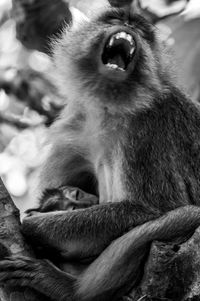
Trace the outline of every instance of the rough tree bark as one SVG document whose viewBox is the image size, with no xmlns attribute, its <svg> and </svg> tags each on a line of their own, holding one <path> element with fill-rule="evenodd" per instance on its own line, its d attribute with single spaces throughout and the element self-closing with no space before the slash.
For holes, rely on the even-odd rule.
<svg viewBox="0 0 200 301">
<path fill-rule="evenodd" d="M 0 260 L 6 256 L 15 255 L 20 255 L 33 256 L 33 253 L 30 248 L 25 242 L 20 232 L 19 212 L 14 204 L 3 183 L 0 178 Z M 15 287 L 15 288 L 2 287 L 0 290 L 0 301 L 44 301 L 43 297 L 34 291 L 27 288 L 19 288 Z"/>
<path fill-rule="evenodd" d="M 142 279 L 137 289 L 134 289 L 129 296 L 129 301 L 156 301 L 161 300 L 184 301 L 200 301 L 200 226 L 191 237 L 184 240 L 186 241 L 170 243 L 158 242 L 154 242 L 153 241 L 148 259 L 145 265 Z"/>
</svg>

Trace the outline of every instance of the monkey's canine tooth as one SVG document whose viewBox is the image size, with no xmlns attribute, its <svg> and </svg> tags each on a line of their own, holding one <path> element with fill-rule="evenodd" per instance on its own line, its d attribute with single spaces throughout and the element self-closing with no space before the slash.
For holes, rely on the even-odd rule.
<svg viewBox="0 0 200 301">
<path fill-rule="evenodd" d="M 130 55 L 132 56 L 135 50 L 135 47 L 132 47 L 130 51 Z"/>
<path fill-rule="evenodd" d="M 113 35 L 109 42 L 109 47 L 111 47 L 114 43 L 115 37 Z"/>
<path fill-rule="evenodd" d="M 133 39 L 131 35 L 127 34 L 126 38 L 129 42 L 132 46 L 134 43 Z"/>
</svg>

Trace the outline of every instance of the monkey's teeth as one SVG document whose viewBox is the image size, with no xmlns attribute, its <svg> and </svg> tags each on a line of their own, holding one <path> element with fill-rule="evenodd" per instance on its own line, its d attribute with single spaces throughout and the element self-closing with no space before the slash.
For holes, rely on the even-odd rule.
<svg viewBox="0 0 200 301">
<path fill-rule="evenodd" d="M 114 43 L 115 37 L 113 35 L 109 42 L 109 46 L 111 47 Z"/>
<path fill-rule="evenodd" d="M 105 65 L 109 68 L 122 71 L 124 72 L 125 70 L 117 65 L 115 64 L 108 63 Z"/>
<path fill-rule="evenodd" d="M 134 43 L 132 36 L 131 37 L 128 33 L 127 36 L 128 37 L 126 37 L 128 41 L 129 41 L 132 46 Z"/>
<path fill-rule="evenodd" d="M 112 36 L 111 41 L 115 36 L 115 39 L 124 39 L 128 41 L 131 45 L 134 45 L 134 41 L 131 35 L 125 32 L 121 32 L 117 33 L 113 38 Z M 113 41 L 114 43 L 114 40 Z"/>
<path fill-rule="evenodd" d="M 116 40 L 120 39 L 123 39 L 129 42 L 132 47 L 134 45 L 134 41 L 131 35 L 125 32 L 120 32 L 112 36 L 109 42 L 109 47 L 112 47 L 116 38 Z"/>
<path fill-rule="evenodd" d="M 127 34 L 124 32 L 120 32 L 116 34 L 115 38 L 118 39 L 123 38 L 121 39 L 126 39 Z"/>
<path fill-rule="evenodd" d="M 132 56 L 135 50 L 135 47 L 132 47 L 130 51 L 130 55 Z"/>
</svg>

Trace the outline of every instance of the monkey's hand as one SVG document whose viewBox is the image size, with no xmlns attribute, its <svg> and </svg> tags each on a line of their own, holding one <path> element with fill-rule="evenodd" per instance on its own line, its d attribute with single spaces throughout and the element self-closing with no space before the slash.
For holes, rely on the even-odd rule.
<svg viewBox="0 0 200 301">
<path fill-rule="evenodd" d="M 68 300 L 70 301 L 72 296 L 74 283 L 77 279 L 75 277 L 69 274 L 62 272 L 51 263 L 47 260 L 40 260 L 28 257 L 20 256 L 13 257 L 8 257 L 1 261 L 0 262 L 0 284 L 7 286 L 26 286 L 34 289 L 48 297 L 49 297 L 53 300 Z"/>
<path fill-rule="evenodd" d="M 51 189 L 45 190 L 45 191 L 42 196 L 40 202 L 40 206 L 37 208 L 28 209 L 26 212 L 26 216 L 31 216 L 36 214 L 36 212 L 48 212 L 60 210 L 64 211 L 68 211 L 76 209 L 81 209 L 93 206 L 98 204 L 98 198 L 94 195 L 89 194 L 85 192 L 78 188 L 67 186 L 62 186 L 62 187 L 55 189 Z"/>
</svg>

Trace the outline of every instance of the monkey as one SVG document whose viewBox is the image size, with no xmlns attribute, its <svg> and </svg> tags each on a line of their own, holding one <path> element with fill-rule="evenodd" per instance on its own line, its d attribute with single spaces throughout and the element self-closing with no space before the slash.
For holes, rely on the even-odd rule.
<svg viewBox="0 0 200 301">
<path fill-rule="evenodd" d="M 87 193 L 86 193 L 80 189 L 75 187 L 65 186 L 63 186 L 58 189 L 48 189 L 44 191 L 40 200 L 40 204 L 41 205 L 36 208 L 31 208 L 26 210 L 26 216 L 31 216 L 37 212 L 48 212 L 58 210 L 72 210 L 80 208 L 86 208 L 98 204 L 98 197 L 94 195 Z"/>
<path fill-rule="evenodd" d="M 52 300 L 62 301 L 66 300 L 95 301 L 117 300 L 132 288 L 138 285 L 141 277 L 142 267 L 149 250 L 150 243 L 154 240 L 170 240 L 179 236 L 184 236 L 194 230 L 200 223 L 200 188 L 200 112 L 199 105 L 188 98 L 175 83 L 168 66 L 155 28 L 138 12 L 125 9 L 108 9 L 89 20 L 84 20 L 79 27 L 64 29 L 61 38 L 54 42 L 54 53 L 55 79 L 62 94 L 68 98 L 68 103 L 57 120 L 51 127 L 49 155 L 41 170 L 40 183 L 40 191 L 54 189 L 67 185 L 98 195 L 98 203 L 90 207 L 70 211 L 60 210 L 45 212 L 45 203 L 42 210 L 24 219 L 22 225 L 22 231 L 32 242 L 45 248 L 54 250 L 67 261 L 91 257 L 96 258 L 78 276 L 61 270 L 47 260 L 22 257 L 7 257 L 0 261 L 0 284 L 28 286 L 37 290 Z"/>
</svg>

